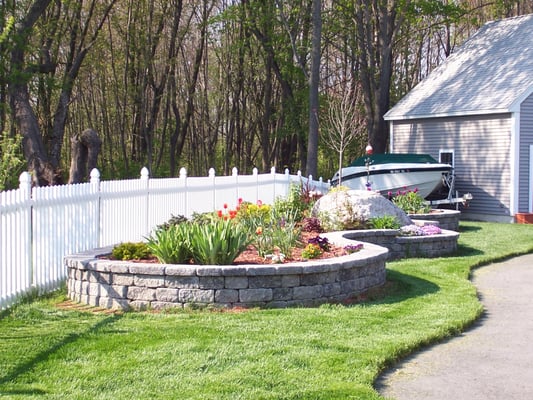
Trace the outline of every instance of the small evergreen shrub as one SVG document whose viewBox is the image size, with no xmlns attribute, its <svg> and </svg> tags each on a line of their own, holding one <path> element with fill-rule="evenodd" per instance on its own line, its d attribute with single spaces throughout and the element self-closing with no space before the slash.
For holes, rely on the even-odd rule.
<svg viewBox="0 0 533 400">
<path fill-rule="evenodd" d="M 138 260 L 150 258 L 152 255 L 150 250 L 146 243 L 138 242 L 126 242 L 115 246 L 112 251 L 112 258 L 118 260 Z"/>
</svg>

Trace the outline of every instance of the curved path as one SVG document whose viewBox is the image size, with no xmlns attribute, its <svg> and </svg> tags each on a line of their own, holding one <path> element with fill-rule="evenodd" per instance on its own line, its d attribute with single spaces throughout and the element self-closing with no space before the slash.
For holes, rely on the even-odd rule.
<svg viewBox="0 0 533 400">
<path fill-rule="evenodd" d="M 460 400 L 464 399 L 473 400 L 512 400 L 533 399 L 533 253 L 477 269 L 473 275 L 473 282 L 478 289 L 480 299 L 486 309 L 483 317 L 469 330 L 458 336 L 417 353 L 381 376 L 376 383 L 376 388 L 384 397 L 399 400 Z"/>
</svg>

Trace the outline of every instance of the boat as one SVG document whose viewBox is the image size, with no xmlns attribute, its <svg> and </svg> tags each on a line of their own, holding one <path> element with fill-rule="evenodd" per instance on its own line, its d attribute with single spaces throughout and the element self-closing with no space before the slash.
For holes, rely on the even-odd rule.
<svg viewBox="0 0 533 400">
<path fill-rule="evenodd" d="M 402 191 L 417 191 L 421 197 L 426 198 L 443 186 L 446 178 L 452 171 L 452 165 L 440 163 L 431 156 L 427 154 L 399 153 L 377 154 L 368 154 L 360 157 L 352 162 L 349 166 L 343 168 L 335 174 L 331 180 L 331 186 L 343 185 L 351 189 L 378 191 L 385 196 L 391 197 Z"/>
</svg>

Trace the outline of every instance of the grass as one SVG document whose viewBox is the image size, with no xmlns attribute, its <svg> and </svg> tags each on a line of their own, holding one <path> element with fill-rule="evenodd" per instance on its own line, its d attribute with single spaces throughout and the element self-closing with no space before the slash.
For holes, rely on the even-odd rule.
<svg viewBox="0 0 533 400">
<path fill-rule="evenodd" d="M 461 224 L 460 247 L 455 256 L 432 259 L 409 259 L 387 263 L 389 283 L 385 294 L 377 294 L 367 302 L 349 306 L 325 305 L 321 307 L 277 310 L 254 310 L 240 313 L 190 310 L 164 314 L 144 313 L 107 314 L 67 310 L 57 307 L 65 293 L 28 302 L 2 314 L 0 321 L 0 398 L 15 399 L 313 399 L 382 399 L 372 386 L 380 371 L 420 347 L 461 331 L 480 315 L 482 309 L 469 278 L 472 269 L 508 257 L 533 251 L 533 226 L 466 222 Z"/>
</svg>

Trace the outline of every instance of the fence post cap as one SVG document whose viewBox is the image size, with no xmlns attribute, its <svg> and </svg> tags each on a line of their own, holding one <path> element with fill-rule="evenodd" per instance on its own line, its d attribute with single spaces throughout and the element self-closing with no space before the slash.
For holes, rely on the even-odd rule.
<svg viewBox="0 0 533 400">
<path fill-rule="evenodd" d="M 143 167 L 141 170 L 141 179 L 148 179 L 149 177 L 149 171 L 147 167 Z"/>
<path fill-rule="evenodd" d="M 31 182 L 31 175 L 29 172 L 25 171 L 19 175 L 19 182 L 22 186 L 22 184 L 26 184 Z"/>
<path fill-rule="evenodd" d="M 187 177 L 187 171 L 185 167 L 182 167 L 179 172 L 179 176 L 180 178 L 184 178 Z"/>
</svg>

